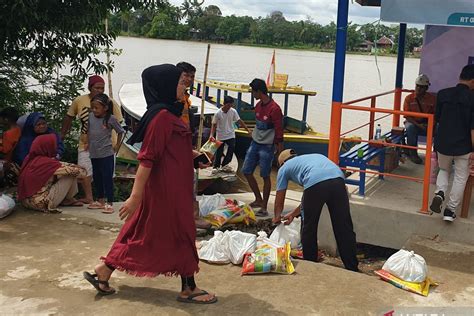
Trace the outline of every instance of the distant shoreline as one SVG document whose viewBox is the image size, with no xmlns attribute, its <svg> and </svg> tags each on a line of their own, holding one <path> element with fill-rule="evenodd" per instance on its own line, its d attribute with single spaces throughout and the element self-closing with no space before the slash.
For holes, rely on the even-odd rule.
<svg viewBox="0 0 474 316">
<path fill-rule="evenodd" d="M 236 42 L 231 44 L 212 41 L 189 40 L 169 39 L 157 38 L 153 38 L 142 36 L 121 34 L 116 37 L 147 39 L 152 40 L 161 40 L 178 41 L 200 43 L 206 43 L 223 45 L 234 46 L 256 47 L 261 48 L 281 49 L 290 50 L 307 51 L 329 53 L 333 53 L 336 52 L 332 49 L 319 48 L 307 46 L 282 46 L 259 44 L 255 44 L 243 42 Z M 380 51 L 376 54 L 370 53 L 363 51 L 346 51 L 346 54 L 352 55 L 371 56 L 397 57 L 397 54 L 382 52 L 384 51 Z M 421 54 L 406 53 L 404 58 L 410 58 L 419 59 Z"/>
</svg>

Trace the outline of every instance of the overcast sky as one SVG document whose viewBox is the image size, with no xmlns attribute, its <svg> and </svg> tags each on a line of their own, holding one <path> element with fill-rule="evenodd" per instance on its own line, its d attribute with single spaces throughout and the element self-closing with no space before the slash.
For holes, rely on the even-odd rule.
<svg viewBox="0 0 474 316">
<path fill-rule="evenodd" d="M 336 22 L 337 12 L 337 0 L 249 0 L 205 0 L 204 6 L 213 5 L 217 5 L 221 10 L 224 15 L 233 15 L 242 16 L 246 15 L 254 17 L 266 17 L 273 11 L 281 11 L 288 20 L 306 20 L 308 16 L 314 21 L 324 25 L 332 21 Z M 350 0 L 349 15 L 349 21 L 359 24 L 369 23 L 378 20 L 380 15 L 380 8 L 362 7 L 354 1 Z M 181 6 L 182 0 L 168 0 L 175 5 Z"/>
</svg>

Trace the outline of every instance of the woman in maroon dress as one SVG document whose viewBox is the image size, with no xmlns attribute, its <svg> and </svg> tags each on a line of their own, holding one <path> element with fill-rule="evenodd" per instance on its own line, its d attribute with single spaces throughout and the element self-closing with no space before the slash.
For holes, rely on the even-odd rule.
<svg viewBox="0 0 474 316">
<path fill-rule="evenodd" d="M 107 282 L 115 268 L 133 275 L 153 277 L 158 275 L 173 276 L 181 276 L 182 288 L 177 301 L 206 304 L 217 302 L 215 295 L 199 289 L 195 284 L 194 275 L 199 269 L 198 264 L 199 260 L 195 245 L 196 231 L 193 212 L 193 154 L 190 131 L 180 118 L 183 105 L 177 101 L 185 91 L 185 86 L 179 83 L 181 71 L 173 65 L 165 64 L 146 68 L 142 74 L 143 88 L 147 104 L 147 111 L 143 117 L 137 130 L 131 138 L 130 142 L 143 142 L 137 158 L 140 162 L 131 194 L 120 210 L 120 217 L 127 220 L 106 257 L 101 258 L 103 262 L 95 267 L 95 274 L 84 272 L 84 276 L 97 290 L 100 294 L 112 294 L 116 291 Z"/>
</svg>

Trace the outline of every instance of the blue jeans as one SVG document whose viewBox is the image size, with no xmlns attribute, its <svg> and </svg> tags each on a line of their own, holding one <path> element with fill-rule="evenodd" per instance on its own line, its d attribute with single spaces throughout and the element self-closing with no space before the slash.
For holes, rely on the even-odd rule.
<svg viewBox="0 0 474 316">
<path fill-rule="evenodd" d="M 407 135 L 407 145 L 412 146 L 417 146 L 418 142 L 418 136 L 420 135 L 425 136 L 427 135 L 426 130 L 424 130 L 409 122 L 405 122 L 405 127 Z"/>
<path fill-rule="evenodd" d="M 97 197 L 97 199 L 103 199 L 105 195 L 107 202 L 112 203 L 114 196 L 113 184 L 114 164 L 114 155 L 103 158 L 91 158 L 92 165 L 93 169 L 93 180 Z"/>
<path fill-rule="evenodd" d="M 258 164 L 260 168 L 260 175 L 262 178 L 266 178 L 270 176 L 271 171 L 272 167 L 272 163 L 274 156 L 274 144 L 259 144 L 253 141 L 252 141 L 247 151 L 243 165 L 242 172 L 244 175 L 253 174 Z"/>
</svg>

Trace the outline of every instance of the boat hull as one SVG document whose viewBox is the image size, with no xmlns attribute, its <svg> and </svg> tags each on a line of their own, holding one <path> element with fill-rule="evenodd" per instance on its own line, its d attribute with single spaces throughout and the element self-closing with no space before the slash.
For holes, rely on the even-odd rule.
<svg viewBox="0 0 474 316">
<path fill-rule="evenodd" d="M 294 149 L 299 155 L 306 154 L 313 154 L 315 153 L 327 156 L 328 154 L 329 140 L 327 136 L 317 133 L 302 135 L 284 133 L 284 149 Z M 235 153 L 237 157 L 243 159 L 252 140 L 250 135 L 246 131 L 240 130 L 236 130 L 236 148 Z M 358 137 L 354 137 L 353 140 L 343 141 L 341 147 L 340 152 L 343 153 L 360 142 Z"/>
</svg>

